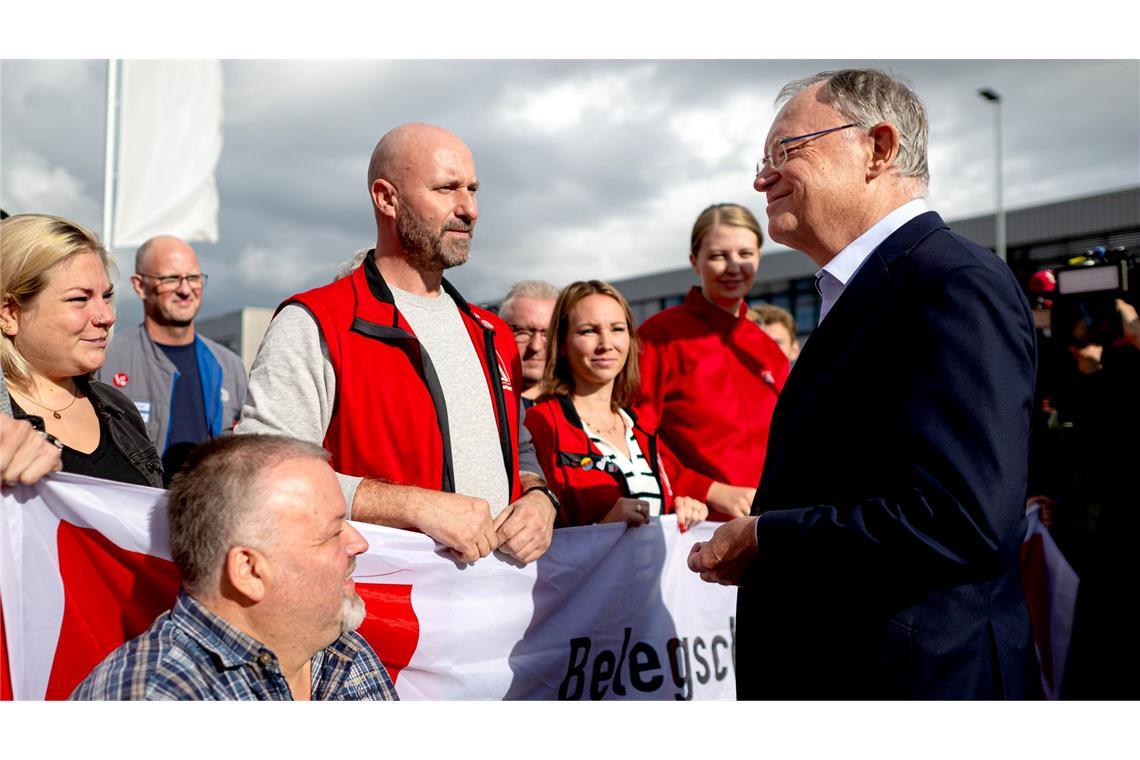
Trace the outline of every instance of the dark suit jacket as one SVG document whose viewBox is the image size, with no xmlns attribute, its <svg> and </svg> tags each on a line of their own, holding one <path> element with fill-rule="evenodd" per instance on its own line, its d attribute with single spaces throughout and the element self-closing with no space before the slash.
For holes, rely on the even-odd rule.
<svg viewBox="0 0 1140 760">
<path fill-rule="evenodd" d="M 1036 345 L 1031 309 L 1007 266 L 992 253 L 950 232 L 938 214 L 928 211 L 904 225 L 875 249 L 807 343 L 786 384 L 774 414 L 767 460 L 751 512 L 758 518 L 759 554 L 742 581 L 738 602 L 737 683 L 740 698 L 1020 698 L 1033 681 L 1029 624 L 1016 564 L 1023 535 L 1030 419 L 1035 379 Z"/>
</svg>

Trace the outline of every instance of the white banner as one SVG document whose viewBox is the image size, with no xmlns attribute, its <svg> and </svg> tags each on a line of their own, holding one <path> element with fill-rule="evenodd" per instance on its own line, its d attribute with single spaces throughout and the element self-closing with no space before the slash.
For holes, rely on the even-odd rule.
<svg viewBox="0 0 1140 760">
<path fill-rule="evenodd" d="M 170 61 L 123 61 L 122 66 L 113 232 L 113 246 L 137 246 L 154 235 L 171 234 L 189 241 L 218 241 L 218 194 L 214 175 L 222 145 L 223 89 L 220 61 Z"/>
<path fill-rule="evenodd" d="M 550 550 L 536 563 L 523 567 L 497 554 L 465 567 L 424 535 L 354 522 L 371 546 L 357 561 L 355 580 L 369 612 L 360 632 L 372 643 L 393 674 L 402 699 L 734 699 L 734 662 L 735 589 L 705 583 L 687 569 L 686 557 L 694 541 L 707 540 L 717 524 L 703 524 L 681 534 L 672 515 L 638 528 L 604 525 L 557 530 Z M 9 696 L 18 699 L 63 698 L 113 646 L 142 632 L 156 614 L 171 605 L 178 577 L 169 560 L 163 492 L 60 473 L 33 487 L 5 488 L 0 517 L 0 596 L 11 676 Z"/>
</svg>

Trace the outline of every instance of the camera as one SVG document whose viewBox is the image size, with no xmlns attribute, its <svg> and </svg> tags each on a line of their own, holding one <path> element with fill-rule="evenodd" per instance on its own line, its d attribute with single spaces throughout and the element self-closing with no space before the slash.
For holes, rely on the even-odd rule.
<svg viewBox="0 0 1140 760">
<path fill-rule="evenodd" d="M 1116 302 L 1120 299 L 1135 305 L 1138 286 L 1136 271 L 1137 256 L 1124 247 L 1107 248 L 1097 246 L 1053 269 L 1056 284 L 1052 306 L 1051 325 L 1054 338 L 1075 346 L 1093 344 L 1108 346 L 1116 342 L 1122 335 L 1122 321 Z"/>
</svg>

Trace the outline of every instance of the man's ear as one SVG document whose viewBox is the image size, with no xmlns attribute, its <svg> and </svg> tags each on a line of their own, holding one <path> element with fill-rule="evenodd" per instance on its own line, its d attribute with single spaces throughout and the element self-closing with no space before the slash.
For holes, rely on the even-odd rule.
<svg viewBox="0 0 1140 760">
<path fill-rule="evenodd" d="M 145 289 L 143 279 L 138 273 L 131 275 L 130 280 L 131 285 L 134 291 L 141 300 L 145 300 Z"/>
<path fill-rule="evenodd" d="M 370 191 L 374 206 L 380 215 L 395 219 L 398 200 L 395 186 L 384 178 L 379 178 L 373 181 Z"/>
<path fill-rule="evenodd" d="M 880 122 L 872 127 L 869 131 L 872 141 L 872 153 L 867 168 L 867 180 L 876 179 L 890 170 L 894 165 L 900 150 L 900 136 L 896 126 L 887 122 Z"/>
<path fill-rule="evenodd" d="M 226 555 L 224 571 L 231 586 L 254 603 L 262 600 L 266 594 L 268 563 L 266 556 L 255 549 L 241 546 L 234 546 L 229 549 Z"/>
</svg>

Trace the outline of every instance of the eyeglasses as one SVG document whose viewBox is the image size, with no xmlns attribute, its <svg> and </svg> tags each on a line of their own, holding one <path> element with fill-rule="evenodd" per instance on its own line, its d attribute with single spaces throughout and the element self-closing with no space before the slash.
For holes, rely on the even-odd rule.
<svg viewBox="0 0 1140 760">
<path fill-rule="evenodd" d="M 160 292 L 167 292 L 179 288 L 183 279 L 193 289 L 197 290 L 203 287 L 207 281 L 207 274 L 193 274 L 180 276 L 174 275 L 153 275 L 141 273 L 135 273 L 140 277 L 147 277 L 155 280 L 157 284 L 157 290 Z"/>
<path fill-rule="evenodd" d="M 510 326 L 517 344 L 524 345 L 530 343 L 533 338 L 537 335 L 541 337 L 544 343 L 548 338 L 546 331 L 542 329 L 538 329 L 512 324 Z"/>
<path fill-rule="evenodd" d="M 757 163 L 756 170 L 758 176 L 766 167 L 777 171 L 785 164 L 788 158 L 788 150 L 787 145 L 790 143 L 823 136 L 831 133 L 858 126 L 858 123 L 850 123 L 845 125 L 802 135 L 782 138 L 771 148 L 770 153 L 766 155 Z"/>
</svg>

